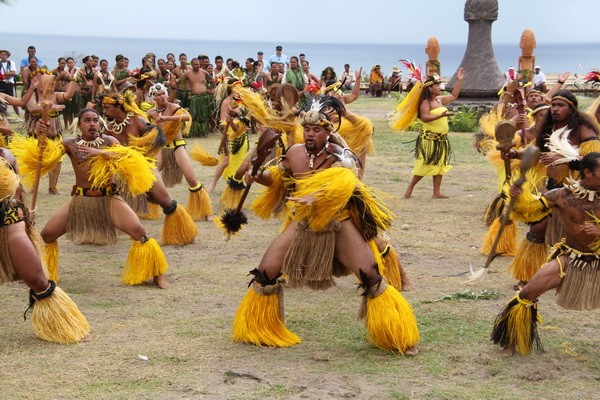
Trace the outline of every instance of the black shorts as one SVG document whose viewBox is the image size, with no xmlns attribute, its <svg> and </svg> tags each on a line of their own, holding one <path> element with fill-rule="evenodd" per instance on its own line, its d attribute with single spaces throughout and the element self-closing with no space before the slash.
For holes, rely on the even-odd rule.
<svg viewBox="0 0 600 400">
<path fill-rule="evenodd" d="M 3 93 L 14 97 L 14 83 L 2 82 L 0 82 L 0 93 Z"/>
</svg>

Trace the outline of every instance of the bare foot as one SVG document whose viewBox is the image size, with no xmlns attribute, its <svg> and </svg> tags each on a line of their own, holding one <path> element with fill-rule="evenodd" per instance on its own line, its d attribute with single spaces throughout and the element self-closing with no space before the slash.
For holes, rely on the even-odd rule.
<svg viewBox="0 0 600 400">
<path fill-rule="evenodd" d="M 170 283 L 169 283 L 164 275 L 158 275 L 154 277 L 153 280 L 161 289 L 165 289 L 169 287 L 170 285 Z"/>
<path fill-rule="evenodd" d="M 207 193 L 210 195 L 214 189 L 214 187 L 212 184 L 210 185 L 206 188 Z"/>
<path fill-rule="evenodd" d="M 449 197 L 440 193 L 441 194 L 434 194 L 432 197 L 432 198 L 437 199 L 442 199 L 449 198 Z"/>
<path fill-rule="evenodd" d="M 214 215 L 209 215 L 211 216 L 208 216 L 204 219 L 207 221 L 212 222 L 214 219 Z"/>
<path fill-rule="evenodd" d="M 514 355 L 514 350 L 515 352 L 514 346 L 506 346 L 500 350 L 500 354 L 506 356 L 510 356 Z"/>
<path fill-rule="evenodd" d="M 408 199 L 411 198 L 412 193 L 412 189 L 408 188 L 410 189 L 407 189 L 404 195 L 404 198 Z"/>
<path fill-rule="evenodd" d="M 405 351 L 404 354 L 408 356 L 416 356 L 419 352 L 418 348 L 415 346 L 413 346 Z"/>
<path fill-rule="evenodd" d="M 414 288 L 414 286 L 410 280 L 402 280 L 402 291 L 412 291 Z"/>
<path fill-rule="evenodd" d="M 49 188 L 48 190 L 49 194 L 54 195 L 62 195 L 62 194 L 56 187 L 54 188 Z"/>
</svg>

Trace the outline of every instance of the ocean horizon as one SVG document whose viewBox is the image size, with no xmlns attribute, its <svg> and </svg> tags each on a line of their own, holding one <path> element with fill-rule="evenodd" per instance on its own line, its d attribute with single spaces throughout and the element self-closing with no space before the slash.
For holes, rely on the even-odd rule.
<svg viewBox="0 0 600 400">
<path fill-rule="evenodd" d="M 108 60 L 111 70 L 114 65 L 115 55 L 122 54 L 130 58 L 130 69 L 140 66 L 142 57 L 149 52 L 155 53 L 158 58 L 164 58 L 168 52 L 174 53 L 176 57 L 181 53 L 186 53 L 190 59 L 200 54 L 207 54 L 212 62 L 217 54 L 226 59 L 230 57 L 243 64 L 247 57 L 256 58 L 257 52 L 263 50 L 265 59 L 274 53 L 275 45 L 283 45 L 283 51 L 288 57 L 304 53 L 310 64 L 311 72 L 318 76 L 325 67 L 332 66 L 338 73 L 343 71 L 343 65 L 348 63 L 353 71 L 363 66 L 363 74 L 368 73 L 373 65 L 380 64 L 385 75 L 389 75 L 393 66 L 401 66 L 399 59 L 408 59 L 423 67 L 428 58 L 424 51 L 427 44 L 301 43 L 238 41 L 216 41 L 134 38 L 57 36 L 30 34 L 3 33 L 0 47 L 11 51 L 11 60 L 18 62 L 27 55 L 26 50 L 29 45 L 35 45 L 38 55 L 47 67 L 54 68 L 59 57 L 73 56 L 81 66 L 81 58 L 86 55 L 93 54 Z M 536 65 L 540 65 L 543 72 L 552 74 L 566 71 L 582 74 L 593 68 L 600 68 L 600 42 L 595 43 L 538 43 L 534 53 Z M 448 78 L 452 76 L 461 63 L 466 47 L 466 38 L 464 44 L 445 44 L 440 41 L 440 60 L 442 76 Z M 494 55 L 499 69 L 502 73 L 512 66 L 517 67 L 521 51 L 518 44 L 493 44 Z M 407 71 L 402 67 L 403 75 L 407 77 Z"/>
</svg>

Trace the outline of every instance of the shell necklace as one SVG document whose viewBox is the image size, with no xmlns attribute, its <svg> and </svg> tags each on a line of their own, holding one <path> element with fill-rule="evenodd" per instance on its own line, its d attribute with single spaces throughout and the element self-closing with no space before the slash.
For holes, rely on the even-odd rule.
<svg viewBox="0 0 600 400">
<path fill-rule="evenodd" d="M 121 123 L 116 123 L 113 119 L 111 126 L 111 130 L 118 134 L 122 133 L 123 129 L 129 124 L 130 120 L 134 113 L 128 112 L 125 118 Z"/>
</svg>

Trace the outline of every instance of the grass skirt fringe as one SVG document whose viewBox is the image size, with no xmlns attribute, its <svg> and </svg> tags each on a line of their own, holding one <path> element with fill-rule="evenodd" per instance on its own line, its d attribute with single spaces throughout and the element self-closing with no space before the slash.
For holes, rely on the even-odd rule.
<svg viewBox="0 0 600 400">
<path fill-rule="evenodd" d="M 223 209 L 236 209 L 243 195 L 245 187 L 243 181 L 237 181 L 232 177 L 227 178 L 227 184 L 221 195 L 219 200 L 221 205 L 222 205 Z"/>
<path fill-rule="evenodd" d="M 561 239 L 565 237 L 564 232 L 564 226 L 562 222 L 560 214 L 557 212 L 553 212 L 555 213 L 550 214 L 550 218 L 548 219 L 548 223 L 546 228 L 545 241 L 549 246 L 553 246 L 557 243 L 561 241 Z"/>
<path fill-rule="evenodd" d="M 557 304 L 565 309 L 582 310 L 596 309 L 600 307 L 600 269 L 598 262 L 580 267 L 576 267 L 572 265 L 573 262 L 566 256 L 560 256 L 560 261 L 564 267 L 565 276 L 560 287 L 557 290 Z"/>
<path fill-rule="evenodd" d="M 149 203 L 146 194 L 139 195 L 135 196 L 128 190 L 125 184 L 120 190 L 122 198 L 138 216 L 138 217 L 142 218 L 149 213 Z"/>
<path fill-rule="evenodd" d="M 193 243 L 198 233 L 198 230 L 192 218 L 187 212 L 184 207 L 178 204 L 175 211 L 165 216 L 165 219 L 162 234 L 161 241 L 163 245 L 185 245 Z"/>
<path fill-rule="evenodd" d="M 517 280 L 525 282 L 529 282 L 534 275 L 541 267 L 545 263 L 548 256 L 548 246 L 544 243 L 535 243 L 526 238 L 521 243 L 512 262 L 508 268 L 511 275 Z"/>
<path fill-rule="evenodd" d="M 403 354 L 410 349 L 419 343 L 420 337 L 417 325 L 416 318 L 410 305 L 400 293 L 399 291 L 382 280 L 377 292 L 370 295 L 365 298 L 364 309 L 365 324 L 371 341 L 379 348 L 387 350 L 398 351 Z"/>
<path fill-rule="evenodd" d="M 76 244 L 87 244 L 100 245 L 115 244 L 117 241 L 117 230 L 112 221 L 110 211 L 111 201 L 123 201 L 119 198 L 113 198 L 112 196 L 90 197 L 76 195 L 71 197 L 69 209 L 68 228 L 67 238 Z"/>
<path fill-rule="evenodd" d="M 263 219 L 268 219 L 273 215 L 281 215 L 285 209 L 285 204 L 287 192 L 285 188 L 284 180 L 281 171 L 278 166 L 271 166 L 267 168 L 269 172 L 273 183 L 269 186 L 266 186 L 256 199 L 252 202 L 251 209 L 257 216 Z"/>
<path fill-rule="evenodd" d="M 162 154 L 162 167 L 161 173 L 162 179 L 166 187 L 173 187 L 176 185 L 181 183 L 183 178 L 183 172 L 179 167 L 176 161 L 175 154 L 175 148 L 164 148 L 161 150 Z"/>
<path fill-rule="evenodd" d="M 283 288 L 280 281 L 274 285 L 262 286 L 255 281 L 247 292 L 239 306 L 233 321 L 233 341 L 238 342 L 249 343 L 259 346 L 282 347 L 289 347 L 301 342 L 300 338 L 286 328 L 284 321 L 283 298 Z"/>
<path fill-rule="evenodd" d="M 143 215 L 139 218 L 149 220 L 159 220 L 161 215 L 161 209 L 160 205 L 156 204 L 157 203 L 148 202 L 148 210 L 147 214 Z"/>
<path fill-rule="evenodd" d="M 15 281 L 21 279 L 14 268 L 10 255 L 8 244 L 8 238 L 7 229 L 0 228 L 0 283 L 6 283 Z"/>
<path fill-rule="evenodd" d="M 210 198 L 207 192 L 203 187 L 202 184 L 199 184 L 199 189 L 189 188 L 190 193 L 189 193 L 186 206 L 187 211 L 194 221 L 203 220 L 213 215 L 213 211 Z"/>
<path fill-rule="evenodd" d="M 201 95 L 194 95 L 190 97 L 189 111 L 192 118 L 192 125 L 190 133 L 190 136 L 195 137 L 206 137 L 209 130 L 209 121 L 211 114 L 211 94 L 203 94 Z"/>
<path fill-rule="evenodd" d="M 319 232 L 309 231 L 305 221 L 300 221 L 297 225 L 297 233 L 285 255 L 283 264 L 282 273 L 288 276 L 290 287 L 294 287 L 307 286 L 313 289 L 326 289 L 335 285 L 333 278 L 333 262 L 335 250 L 336 233 L 340 228 L 339 222 L 335 221 L 331 222 L 325 229 Z"/>
<path fill-rule="evenodd" d="M 58 261 L 58 254 L 59 250 L 57 241 L 45 245 L 44 256 L 45 264 L 47 268 L 48 274 L 48 279 L 52 280 L 58 283 L 59 282 Z"/>
<path fill-rule="evenodd" d="M 63 344 L 76 343 L 85 338 L 90 333 L 90 327 L 88 322 L 71 298 L 57 286 L 52 295 L 44 299 L 35 300 L 31 317 L 33 329 L 37 336 L 44 340 Z"/>
<path fill-rule="evenodd" d="M 537 311 L 537 302 L 521 299 L 518 292 L 517 295 L 513 298 L 496 318 L 491 336 L 491 340 L 496 344 L 503 348 L 509 346 L 514 346 L 517 352 L 522 355 L 530 353 L 534 348 L 538 351 L 543 350 L 537 329 L 537 322 L 542 323 L 541 317 Z"/>
<path fill-rule="evenodd" d="M 133 242 L 129 251 L 122 278 L 123 283 L 130 285 L 135 285 L 140 284 L 156 276 L 164 274 L 168 270 L 168 265 L 162 250 L 155 239 L 151 238 L 143 244 L 139 241 Z"/>
<path fill-rule="evenodd" d="M 497 244 L 495 251 L 495 253 L 505 256 L 514 256 L 517 252 L 517 239 L 518 235 L 517 226 L 514 221 L 510 221 L 505 227 Z M 488 256 L 492 250 L 492 246 L 499 231 L 501 223 L 497 217 L 488 229 L 481 248 L 481 253 Z"/>
</svg>

